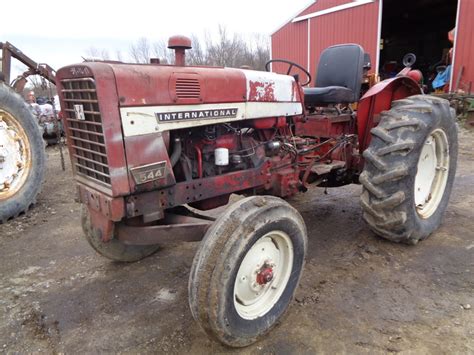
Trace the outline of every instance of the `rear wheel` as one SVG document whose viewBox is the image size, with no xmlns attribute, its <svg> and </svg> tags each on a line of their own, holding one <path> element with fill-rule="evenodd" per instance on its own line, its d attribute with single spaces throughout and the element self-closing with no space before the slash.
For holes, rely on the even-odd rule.
<svg viewBox="0 0 474 355">
<path fill-rule="evenodd" d="M 9 219 L 27 211 L 31 205 L 35 203 L 37 195 L 41 189 L 45 168 L 45 155 L 44 144 L 38 124 L 28 106 L 20 96 L 7 86 L 0 84 L 0 223 L 5 222 Z"/>
<path fill-rule="evenodd" d="M 454 115 L 449 106 L 448 101 L 430 96 L 419 95 L 394 102 L 391 110 L 383 113 L 379 125 L 372 129 L 372 140 L 369 147 L 363 154 L 366 161 L 364 170 L 360 177 L 363 188 L 361 199 L 364 218 L 375 233 L 391 241 L 415 244 L 419 241 L 426 238 L 439 227 L 446 210 L 455 176 L 457 159 L 457 129 Z"/>
<path fill-rule="evenodd" d="M 299 213 L 287 203 L 279 198 L 268 196 L 246 198 L 232 205 L 215 221 L 206 234 L 194 259 L 189 282 L 189 301 L 193 316 L 211 337 L 229 346 L 238 347 L 248 346 L 273 328 L 288 308 L 301 276 L 307 244 L 305 224 Z"/>
<path fill-rule="evenodd" d="M 122 262 L 133 262 L 138 261 L 154 253 L 159 249 L 159 245 L 144 245 L 146 246 L 128 245 L 123 243 L 117 239 L 113 238 L 107 242 L 102 241 L 99 231 L 93 228 L 91 224 L 90 215 L 88 209 L 85 205 L 82 205 L 81 216 L 82 226 L 85 238 L 92 248 L 99 254 L 111 260 Z"/>
</svg>

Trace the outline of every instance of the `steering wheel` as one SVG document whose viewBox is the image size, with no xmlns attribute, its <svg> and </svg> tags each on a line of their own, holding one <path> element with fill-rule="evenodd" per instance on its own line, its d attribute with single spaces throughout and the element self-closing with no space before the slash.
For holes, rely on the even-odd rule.
<svg viewBox="0 0 474 355">
<path fill-rule="evenodd" d="M 270 73 L 270 64 L 275 62 L 287 64 L 289 65 L 288 69 L 286 74 L 289 75 L 293 67 L 295 67 L 299 69 L 306 75 L 308 80 L 302 84 L 300 85 L 304 86 L 308 85 L 312 80 L 311 74 L 304 68 L 300 65 L 296 63 L 287 60 L 281 59 L 274 59 L 267 61 L 265 65 L 265 70 Z"/>
</svg>

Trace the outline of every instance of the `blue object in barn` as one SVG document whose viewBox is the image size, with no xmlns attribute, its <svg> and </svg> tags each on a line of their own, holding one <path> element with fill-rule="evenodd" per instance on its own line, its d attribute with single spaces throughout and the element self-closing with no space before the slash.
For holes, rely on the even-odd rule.
<svg viewBox="0 0 474 355">
<path fill-rule="evenodd" d="M 451 65 L 448 65 L 445 70 L 439 73 L 438 74 L 432 83 L 433 88 L 436 89 L 441 88 L 449 82 L 451 74 Z"/>
</svg>

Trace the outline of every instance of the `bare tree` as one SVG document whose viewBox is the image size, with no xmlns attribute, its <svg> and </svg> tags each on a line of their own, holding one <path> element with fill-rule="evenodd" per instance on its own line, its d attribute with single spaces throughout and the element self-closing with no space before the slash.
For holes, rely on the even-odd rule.
<svg viewBox="0 0 474 355">
<path fill-rule="evenodd" d="M 207 62 L 206 53 L 204 48 L 200 40 L 196 35 L 192 35 L 191 37 L 192 45 L 192 49 L 188 51 L 186 59 L 187 59 L 187 64 L 190 65 L 204 65 L 208 64 Z"/>
<path fill-rule="evenodd" d="M 220 25 L 218 29 L 218 36 L 216 40 L 213 40 L 210 34 L 206 33 L 204 42 L 205 48 L 202 45 L 200 40 L 196 37 L 193 38 L 193 50 L 190 50 L 189 63 L 195 65 L 209 65 L 218 66 L 237 67 L 248 66 L 256 70 L 264 70 L 265 63 L 270 59 L 269 42 L 267 37 L 260 35 L 255 35 L 251 36 L 249 41 L 244 40 L 242 36 L 238 34 L 229 34 L 225 26 Z"/>
<path fill-rule="evenodd" d="M 269 43 L 270 39 L 266 36 L 259 34 L 255 34 L 250 37 L 249 42 L 250 43 L 248 47 L 246 60 L 248 61 L 248 65 L 257 70 L 265 70 L 265 66 L 266 62 L 270 59 L 270 48 Z"/>
<path fill-rule="evenodd" d="M 122 53 L 120 50 L 116 50 L 116 59 L 121 62 L 123 62 L 123 58 Z"/>
<path fill-rule="evenodd" d="M 149 60 L 151 56 L 152 50 L 150 42 L 147 38 L 143 37 L 142 37 L 137 40 L 137 42 L 131 44 L 130 49 L 130 55 L 133 62 L 138 63 L 149 63 Z"/>
<path fill-rule="evenodd" d="M 210 40 L 210 36 L 207 36 L 206 42 L 207 56 L 207 62 L 211 65 L 218 65 L 232 67 L 239 67 L 245 64 L 243 59 L 247 50 L 247 47 L 241 36 L 237 34 L 229 35 L 226 28 L 220 24 L 218 31 L 218 40 L 214 41 Z"/>
<path fill-rule="evenodd" d="M 170 64 L 174 63 L 174 56 L 172 52 L 167 46 L 167 42 L 163 40 L 158 40 L 153 43 L 152 48 L 153 48 L 152 52 L 155 57 L 160 59 L 163 64 Z"/>
<path fill-rule="evenodd" d="M 239 34 L 229 32 L 224 25 L 219 25 L 217 35 L 214 39 L 207 31 L 202 39 L 194 34 L 191 37 L 193 48 L 187 52 L 187 63 L 190 65 L 202 65 L 236 67 L 248 66 L 256 70 L 264 70 L 264 65 L 270 59 L 269 37 L 257 34 L 245 37 Z M 167 42 L 163 39 L 159 39 L 152 41 L 145 37 L 141 37 L 130 45 L 128 58 L 125 58 L 125 62 L 144 63 L 149 63 L 151 57 L 159 58 L 163 64 L 174 64 L 174 55 L 173 51 L 167 48 Z M 107 50 L 90 47 L 86 53 L 90 56 L 106 60 L 110 60 L 110 56 Z M 121 51 L 117 51 L 116 56 L 117 60 L 124 61 Z"/>
<path fill-rule="evenodd" d="M 34 91 L 36 97 L 48 97 L 48 98 L 57 94 L 56 86 L 45 79 L 38 75 L 33 75 L 28 77 L 28 82 L 23 92 L 24 97 L 28 91 Z"/>
<path fill-rule="evenodd" d="M 109 60 L 110 58 L 109 52 L 105 49 L 99 49 L 95 47 L 92 46 L 87 49 L 85 53 L 86 53 L 86 57 L 89 59 Z"/>
</svg>

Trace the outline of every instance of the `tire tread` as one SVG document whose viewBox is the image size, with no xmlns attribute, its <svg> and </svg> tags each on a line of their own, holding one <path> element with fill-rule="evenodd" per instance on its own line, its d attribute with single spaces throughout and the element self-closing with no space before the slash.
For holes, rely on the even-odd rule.
<svg viewBox="0 0 474 355">
<path fill-rule="evenodd" d="M 380 124 L 371 130 L 372 140 L 369 146 L 363 153 L 366 163 L 363 171 L 358 178 L 363 187 L 360 202 L 363 212 L 363 218 L 374 232 L 383 238 L 396 242 L 403 242 L 409 244 L 415 244 L 420 240 L 426 238 L 429 234 L 417 230 L 411 217 L 408 216 L 414 210 L 405 190 L 416 173 L 418 158 L 413 152 L 420 149 L 422 143 L 431 126 L 435 126 L 448 115 L 452 117 L 449 108 L 449 103 L 445 100 L 422 95 L 418 95 L 393 102 L 391 110 L 382 112 Z M 454 118 L 452 125 L 454 127 Z"/>
</svg>

